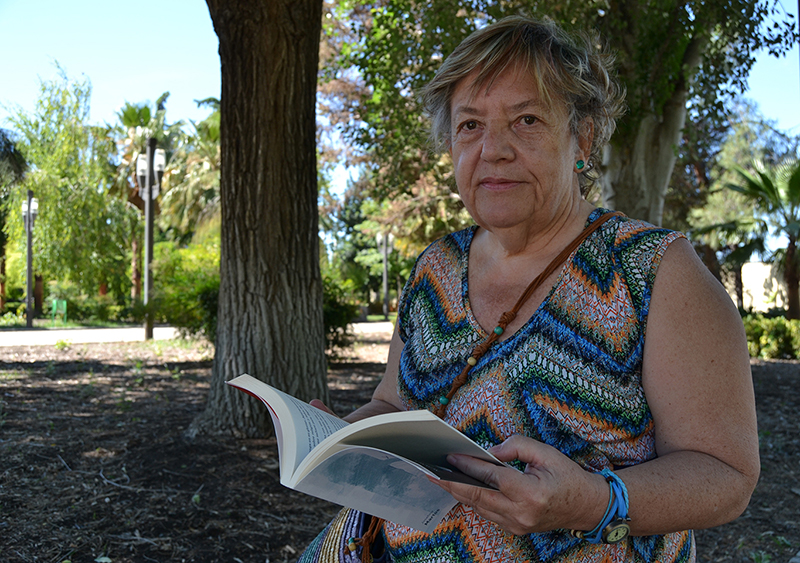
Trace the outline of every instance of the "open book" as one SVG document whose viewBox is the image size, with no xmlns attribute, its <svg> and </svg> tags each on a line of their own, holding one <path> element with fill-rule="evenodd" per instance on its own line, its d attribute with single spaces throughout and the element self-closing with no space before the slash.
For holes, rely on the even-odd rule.
<svg viewBox="0 0 800 563">
<path fill-rule="evenodd" d="M 427 476 L 482 486 L 488 486 L 461 473 L 446 462 L 448 454 L 465 454 L 500 465 L 500 461 L 467 437 L 428 411 L 420 410 L 382 414 L 350 424 L 272 387 L 248 375 L 244 374 L 226 383 L 250 394 L 264 403 L 270 412 L 275 429 L 280 460 L 280 481 L 286 487 L 426 532 L 431 532 L 457 503 L 451 495 L 430 481 Z"/>
</svg>

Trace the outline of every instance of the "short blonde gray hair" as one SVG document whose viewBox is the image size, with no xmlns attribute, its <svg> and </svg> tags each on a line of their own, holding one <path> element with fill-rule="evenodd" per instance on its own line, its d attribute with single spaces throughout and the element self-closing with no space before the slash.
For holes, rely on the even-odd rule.
<svg viewBox="0 0 800 563">
<path fill-rule="evenodd" d="M 436 149 L 442 151 L 449 149 L 451 130 L 451 100 L 457 85 L 473 72 L 477 70 L 474 86 L 489 88 L 497 77 L 509 67 L 520 65 L 531 73 L 537 84 L 538 94 L 549 105 L 561 100 L 567 106 L 570 130 L 577 136 L 583 123 L 588 119 L 593 123 L 594 133 L 586 174 L 582 174 L 582 188 L 588 188 L 596 179 L 593 168 L 600 162 L 600 153 L 615 129 L 617 118 L 623 114 L 625 93 L 616 80 L 612 69 L 615 58 L 602 48 L 597 37 L 586 33 L 570 35 L 552 21 L 534 19 L 521 16 L 509 16 L 472 33 L 448 56 L 433 79 L 423 90 L 422 99 L 426 111 L 431 121 L 431 139 Z"/>
</svg>

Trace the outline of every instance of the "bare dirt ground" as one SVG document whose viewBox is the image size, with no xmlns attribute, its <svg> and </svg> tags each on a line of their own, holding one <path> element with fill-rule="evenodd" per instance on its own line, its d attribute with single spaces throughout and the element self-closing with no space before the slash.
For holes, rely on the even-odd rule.
<svg viewBox="0 0 800 563">
<path fill-rule="evenodd" d="M 203 407 L 211 368 L 212 351 L 206 346 L 179 341 L 141 343 L 0 347 L 0 561 L 75 563 L 180 562 L 291 562 L 339 508 L 284 488 L 279 483 L 275 440 L 199 439 L 187 442 L 182 433 Z M 800 433 L 796 419 L 800 409 L 800 362 L 753 362 L 758 405 L 762 461 L 762 479 L 744 516 L 726 526 L 698 532 L 698 560 L 706 562 L 784 563 L 800 552 Z M 333 409 L 344 414 L 366 401 L 382 373 L 388 334 L 361 338 L 352 353 L 330 366 L 329 380 Z"/>
</svg>

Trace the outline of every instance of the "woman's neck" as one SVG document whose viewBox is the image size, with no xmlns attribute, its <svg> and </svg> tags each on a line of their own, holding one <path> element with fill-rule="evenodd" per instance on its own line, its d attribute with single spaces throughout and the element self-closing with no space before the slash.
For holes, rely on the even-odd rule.
<svg viewBox="0 0 800 563">
<path fill-rule="evenodd" d="M 514 261 L 518 258 L 540 260 L 557 253 L 579 235 L 595 207 L 581 198 L 575 204 L 556 215 L 544 225 L 535 224 L 514 226 L 506 229 L 488 229 L 481 227 L 476 234 L 476 240 L 484 256 L 491 256 L 499 262 Z"/>
</svg>

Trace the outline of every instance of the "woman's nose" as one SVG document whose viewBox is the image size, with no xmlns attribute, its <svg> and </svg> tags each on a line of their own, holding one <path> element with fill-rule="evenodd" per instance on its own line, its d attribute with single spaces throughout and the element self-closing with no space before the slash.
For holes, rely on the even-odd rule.
<svg viewBox="0 0 800 563">
<path fill-rule="evenodd" d="M 511 133 L 507 128 L 499 127 L 486 127 L 482 141 L 481 158 L 488 162 L 494 162 L 502 160 L 513 160 L 515 154 L 513 145 L 509 136 Z"/>
</svg>

